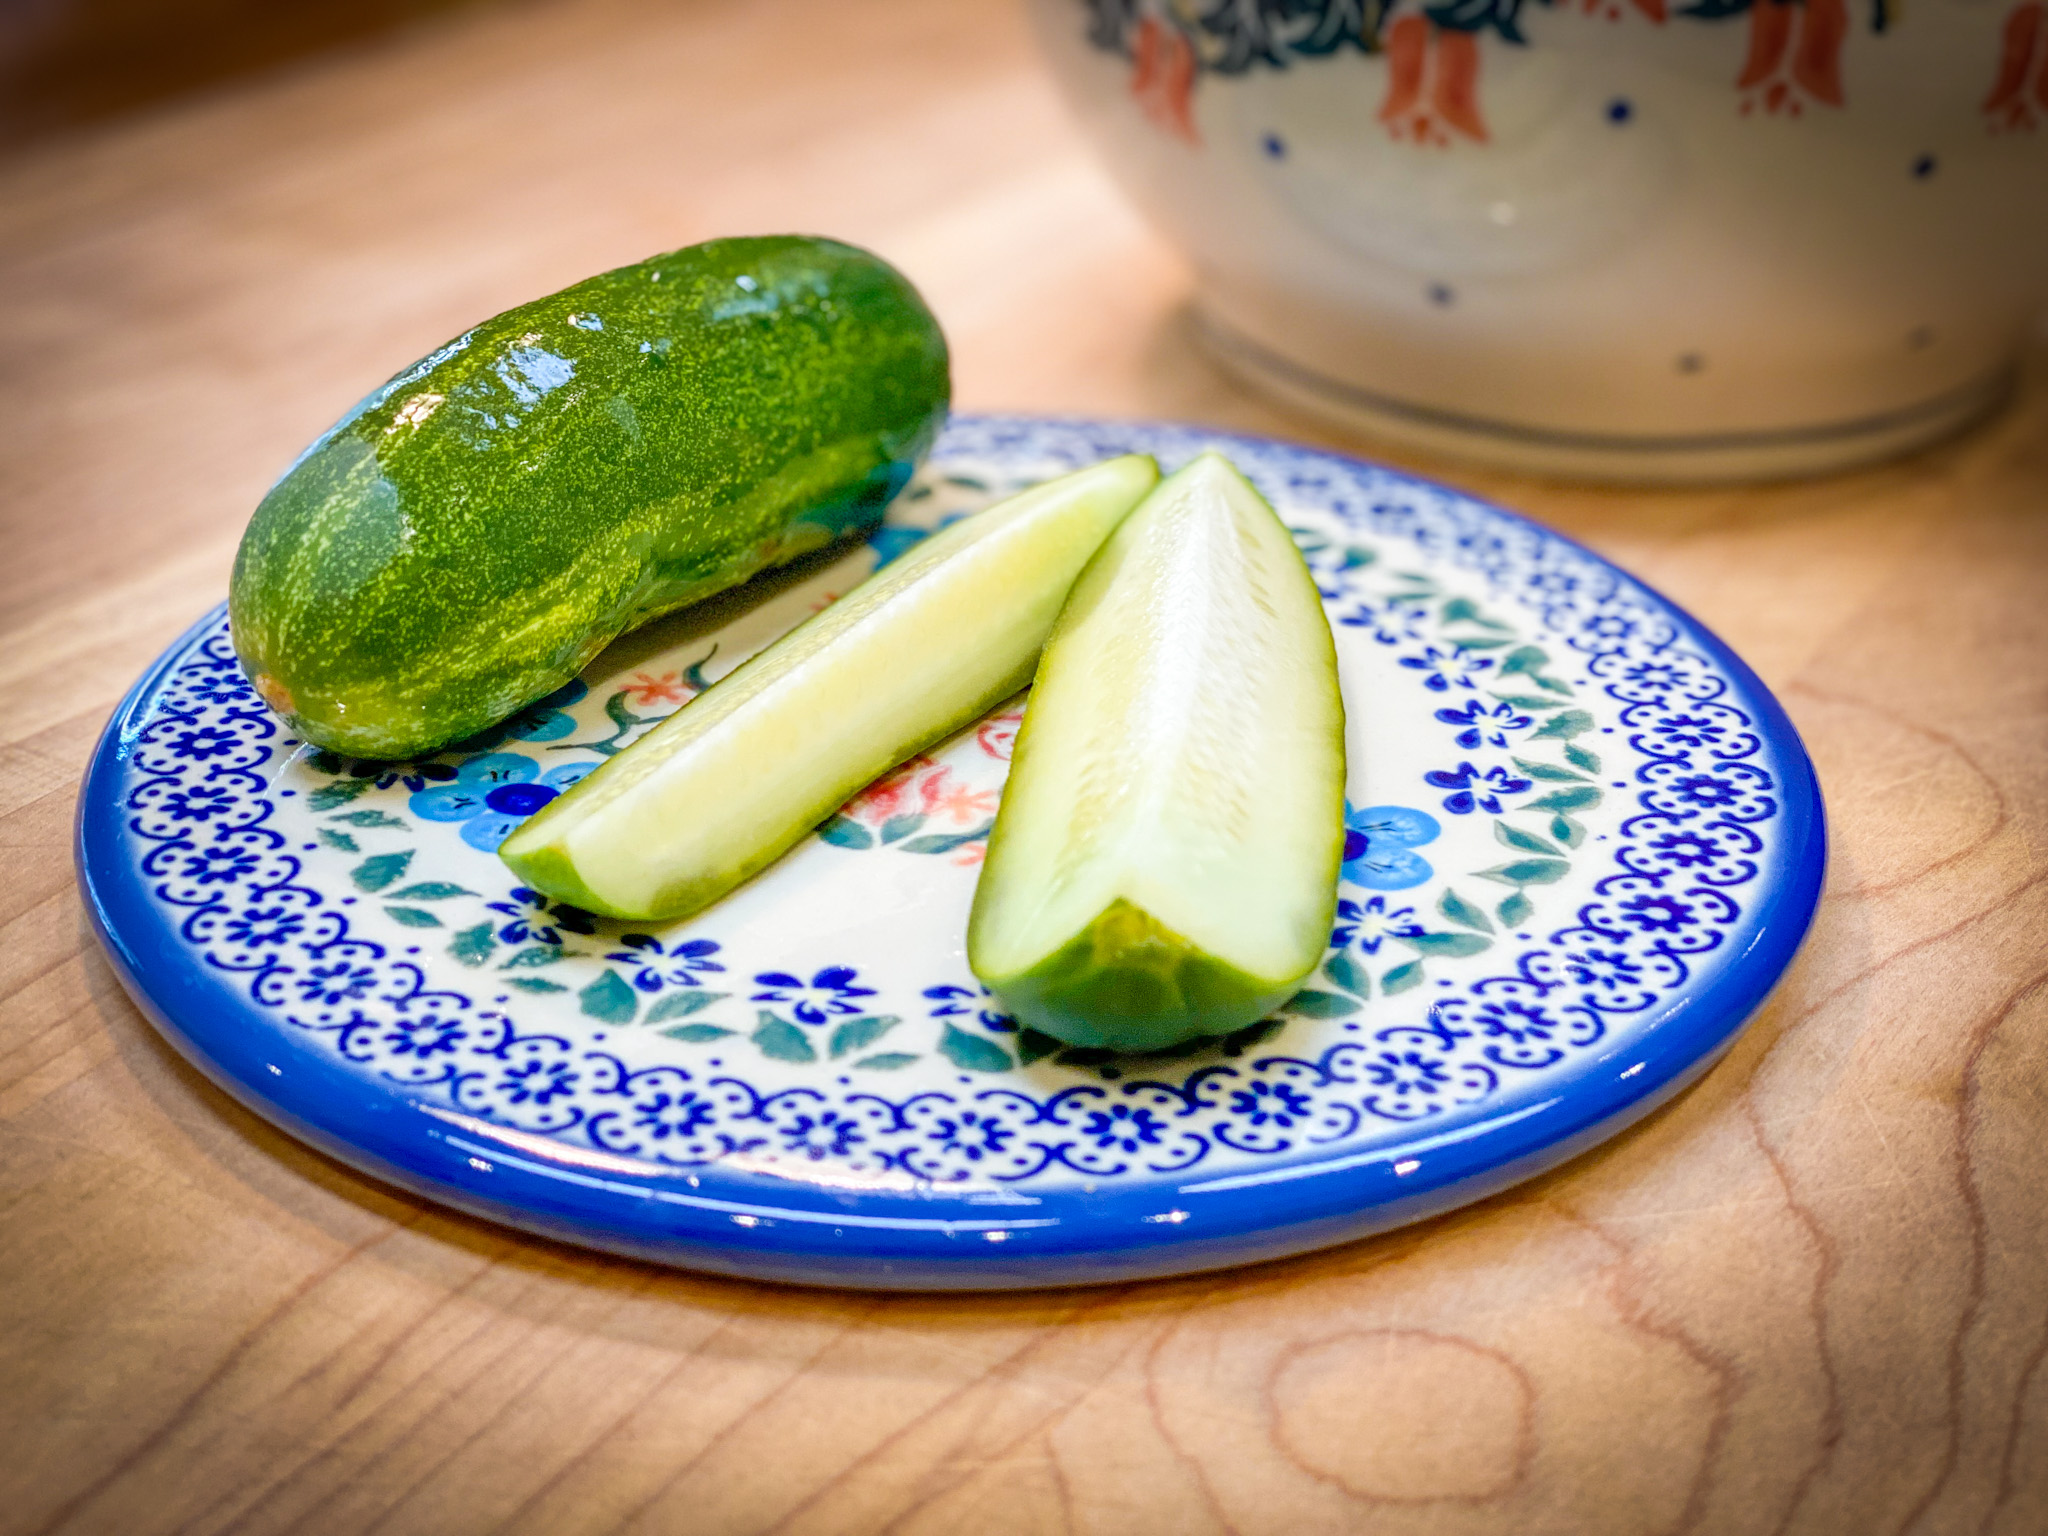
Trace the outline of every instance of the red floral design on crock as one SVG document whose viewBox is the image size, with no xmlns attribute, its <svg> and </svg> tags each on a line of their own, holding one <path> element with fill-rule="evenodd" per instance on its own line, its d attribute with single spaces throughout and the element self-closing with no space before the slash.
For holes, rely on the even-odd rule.
<svg viewBox="0 0 2048 1536">
<path fill-rule="evenodd" d="M 1845 0 L 1757 0 L 1749 9 L 1751 28 L 1748 53 L 1737 87 L 1745 93 L 1740 110 L 1746 115 L 1760 107 L 1767 113 L 1800 116 L 1807 101 L 1838 107 L 1844 104 L 1840 54 L 1850 26 Z"/>
<path fill-rule="evenodd" d="M 2038 0 L 2029 0 L 2008 14 L 2001 33 L 2001 50 L 1993 85 L 1981 107 L 1994 131 L 2034 130 L 2040 113 L 2048 111 L 2048 9 Z"/>
<path fill-rule="evenodd" d="M 1473 32 L 1438 28 L 1419 15 L 1398 18 L 1387 30 L 1384 44 L 1388 67 L 1387 91 L 1378 116 L 1393 137 L 1421 144 L 1448 145 L 1454 134 L 1476 142 L 1487 142 L 1488 135 L 1478 104 L 1479 41 Z"/>
</svg>

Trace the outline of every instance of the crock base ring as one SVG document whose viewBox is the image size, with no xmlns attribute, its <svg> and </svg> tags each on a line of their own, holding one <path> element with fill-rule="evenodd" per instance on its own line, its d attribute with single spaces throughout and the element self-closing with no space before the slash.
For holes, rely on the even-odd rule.
<svg viewBox="0 0 2048 1536">
<path fill-rule="evenodd" d="M 1211 354 L 1233 374 L 1260 391 L 1326 422 L 1435 457 L 1493 469 L 1583 481 L 1644 485 L 1723 485 L 1797 478 L 1851 469 L 1905 454 L 1959 433 L 1992 414 L 2012 393 L 2016 371 L 2004 366 L 1954 390 L 1898 410 L 1794 429 L 1688 435 L 1640 436 L 1562 431 L 1473 416 L 1406 401 L 1328 377 L 1275 353 L 1198 310 L 1196 330 Z"/>
</svg>

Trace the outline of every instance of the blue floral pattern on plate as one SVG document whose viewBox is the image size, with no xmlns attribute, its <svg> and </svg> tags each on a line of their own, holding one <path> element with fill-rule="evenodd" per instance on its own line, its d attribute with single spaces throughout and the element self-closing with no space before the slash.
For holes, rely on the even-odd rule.
<svg viewBox="0 0 2048 1536">
<path fill-rule="evenodd" d="M 1254 439 L 1221 443 L 1283 511 L 1335 618 L 1346 682 L 1388 727 L 1354 771 L 1337 920 L 1321 970 L 1276 1017 L 1239 1035 L 1145 1058 L 1066 1048 L 1013 1023 L 963 968 L 958 934 L 1015 723 L 1013 709 L 920 760 L 719 908 L 671 928 L 613 924 L 515 885 L 491 852 L 511 828 L 745 655 L 726 633 L 611 675 L 604 662 L 501 734 L 409 765 L 355 765 L 292 743 L 240 677 L 220 615 L 205 621 L 136 689 L 95 761 L 81 818 L 81 858 L 96 915 L 124 972 L 175 1040 L 252 1103 L 385 1177 L 560 1236 L 739 1272 L 876 1284 L 1021 1284 L 1154 1272 L 1281 1252 L 1440 1209 L 1567 1153 L 1588 1124 L 1622 1124 L 1712 1060 L 1788 959 L 1818 891 L 1821 828 L 1809 769 L 1776 704 L 1732 657 L 1672 608 L 1579 548 L 1463 495 L 1368 465 Z M 956 422 L 890 519 L 910 532 L 857 551 L 779 598 L 791 623 L 893 551 L 1011 485 L 1132 448 L 1176 463 L 1215 439 L 1186 429 L 993 419 Z M 418 1109 L 415 1119 L 363 1118 L 357 1102 Z"/>
</svg>

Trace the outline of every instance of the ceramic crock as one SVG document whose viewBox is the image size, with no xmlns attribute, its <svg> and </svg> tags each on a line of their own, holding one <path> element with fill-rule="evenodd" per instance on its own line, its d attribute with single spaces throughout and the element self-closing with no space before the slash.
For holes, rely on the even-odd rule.
<svg viewBox="0 0 2048 1536">
<path fill-rule="evenodd" d="M 2041 0 L 1694 0 L 1443 0 L 1033 0 L 1043 44 L 1080 115 L 1127 191 L 1198 267 L 1201 327 L 1220 356 L 1256 383 L 1316 412 L 1428 450 L 1532 471 L 1648 481 L 1729 480 L 1818 472 L 1901 452 L 1960 428 L 1998 403 L 2048 285 L 2048 6 Z"/>
</svg>

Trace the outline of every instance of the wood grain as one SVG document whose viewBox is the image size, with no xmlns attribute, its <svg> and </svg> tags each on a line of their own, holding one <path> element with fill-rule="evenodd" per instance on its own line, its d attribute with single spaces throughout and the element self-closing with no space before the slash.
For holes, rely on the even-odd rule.
<svg viewBox="0 0 2048 1536">
<path fill-rule="evenodd" d="M 0 850 L 0 1531 L 598 1536 L 602 1533 L 1162 1533 L 2039 1535 L 2048 1525 L 2048 357 L 2007 414 L 1967 440 L 1870 473 L 1775 489 L 1641 495 L 1439 471 L 1534 513 L 1633 567 L 1720 630 L 1782 694 L 1816 755 L 1831 808 L 1835 861 L 1814 939 L 1731 1059 L 1661 1115 L 1556 1175 L 1446 1220 L 1294 1262 L 1185 1281 L 1031 1297 L 896 1299 L 760 1288 L 610 1261 L 509 1234 L 394 1194 L 302 1149 L 214 1092 L 160 1043 L 121 994 L 82 923 L 67 851 L 74 783 L 104 716 L 138 669 L 221 592 L 240 523 L 270 477 L 353 397 L 471 320 L 603 267 L 718 233 L 807 227 L 876 246 L 921 282 L 955 340 L 962 405 L 1180 418 L 1330 440 L 1240 394 L 1191 345 L 1186 267 L 1143 228 L 1086 156 L 1008 6 L 791 0 L 655 5 L 595 1 L 514 7 L 0 164 Z"/>
</svg>

